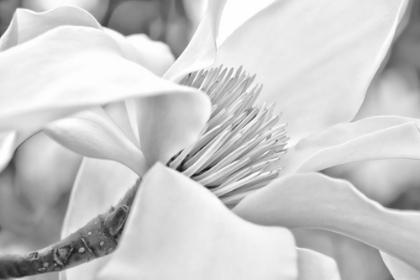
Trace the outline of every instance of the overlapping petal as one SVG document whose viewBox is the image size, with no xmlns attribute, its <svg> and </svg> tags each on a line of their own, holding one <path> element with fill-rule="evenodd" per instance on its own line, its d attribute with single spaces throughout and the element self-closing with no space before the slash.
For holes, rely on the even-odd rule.
<svg viewBox="0 0 420 280">
<path fill-rule="evenodd" d="M 309 172 L 322 170 L 329 167 L 352 162 L 368 160 L 405 158 L 408 159 L 420 159 L 420 135 L 419 128 L 420 120 L 416 119 L 394 116 L 382 116 L 363 119 L 356 122 L 336 125 L 302 140 L 295 146 L 289 149 L 288 154 L 281 160 L 279 164 L 285 167 L 285 174 Z"/>
<path fill-rule="evenodd" d="M 116 162 L 94 159 L 85 158 L 83 161 L 73 188 L 72 193 L 63 226 L 62 237 L 65 237 L 77 230 L 100 213 L 107 211 L 112 205 L 117 203 L 119 198 L 123 197 L 125 193 L 135 182 L 138 176 L 128 168 Z M 68 280 L 92 280 L 97 272 L 109 259 L 106 257 L 87 264 L 73 268 L 60 274 L 60 279 L 65 279 L 66 275 Z"/>
<path fill-rule="evenodd" d="M 218 33 L 219 24 L 221 16 L 226 0 L 213 0 L 208 2 L 207 10 L 200 23 L 193 37 L 184 51 L 181 55 L 166 73 L 165 72 L 164 78 L 174 81 L 178 81 L 187 74 L 210 66 L 216 58 L 216 40 Z"/>
<path fill-rule="evenodd" d="M 175 60 L 173 55 L 167 45 L 161 42 L 153 41 L 144 34 L 137 34 L 126 37 L 112 29 L 104 28 L 104 31 L 114 39 L 120 46 L 123 51 L 126 58 L 143 66 L 151 71 L 158 76 L 162 76 L 169 68 Z"/>
<path fill-rule="evenodd" d="M 260 11 L 277 0 L 261 0 L 257 1 L 251 0 L 229 0 L 224 7 L 220 22 L 218 35 L 217 40 L 217 45 L 219 46 L 238 28 L 245 22 Z"/>
<path fill-rule="evenodd" d="M 5 33 L 4 33 L 0 39 L 0 51 L 3 51 L 32 39 L 54 28 L 65 25 L 90 27 L 100 29 L 100 25 L 92 15 L 86 11 L 80 8 L 69 6 L 64 6 L 45 12 L 39 13 L 24 9 L 17 9 L 9 26 Z"/>
<path fill-rule="evenodd" d="M 44 128 L 44 132 L 46 133 L 56 141 L 62 144 L 66 147 L 82 155 L 95 158 L 114 160 L 126 165 L 139 175 L 145 174 L 148 168 L 143 154 L 139 149 L 124 133 L 110 116 L 100 107 L 98 106 L 91 109 L 80 112 L 70 117 L 58 120 L 49 124 Z"/>
<path fill-rule="evenodd" d="M 418 261 L 420 257 L 420 246 L 418 239 L 420 232 L 420 214 L 413 212 L 395 211 L 384 208 L 377 203 L 370 200 L 352 186 L 349 182 L 333 179 L 319 174 L 314 173 L 310 174 L 286 176 L 276 181 L 240 202 L 234 210 L 238 215 L 252 222 L 265 225 L 274 225 L 290 227 L 305 227 L 323 229 L 343 234 L 366 243 L 395 257 L 416 269 L 420 268 Z"/>
<path fill-rule="evenodd" d="M 379 0 L 369 1 L 339 1 L 321 0 L 317 1 L 276 1 L 250 19 L 229 36 L 218 50 L 216 65 L 223 64 L 234 67 L 242 66 L 258 75 L 257 80 L 265 85 L 259 100 L 269 102 L 277 102 L 279 111 L 283 112 L 284 121 L 289 124 L 290 143 L 295 143 L 297 140 L 335 124 L 352 120 L 361 105 L 368 86 L 388 50 L 401 14 L 405 10 L 406 1 L 383 1 Z"/>
<path fill-rule="evenodd" d="M 140 143 L 139 144 L 138 134 L 137 130 L 133 130 L 133 127 L 137 127 L 136 121 L 136 117 L 135 108 L 134 109 L 134 115 L 133 120 L 129 119 L 131 118 L 127 103 L 132 102 L 128 100 L 112 103 L 111 103 L 103 107 L 108 114 L 117 124 L 124 133 L 126 137 L 130 139 L 135 145 L 139 147 Z M 133 121 L 133 126 L 132 124 Z"/>
<path fill-rule="evenodd" d="M 137 100 L 137 121 L 141 148 L 144 153 L 147 163 L 151 166 L 158 161 L 166 164 L 170 158 L 186 147 L 186 143 L 192 143 L 198 138 L 198 132 L 202 129 L 210 114 L 210 106 L 197 106 L 196 100 L 192 99 L 189 100 L 179 95 L 168 95 L 164 96 L 159 96 L 148 98 L 144 98 Z M 189 132 L 185 127 L 191 128 Z"/>
<path fill-rule="evenodd" d="M 7 131 L 5 132 L 0 132 L 0 172 L 4 170 L 4 169 L 7 165 L 12 157 L 14 152 L 16 140 L 16 132 L 14 131 Z"/>
<path fill-rule="evenodd" d="M 212 194 L 202 186 L 177 172 L 157 163 L 144 178 L 125 228 L 119 248 L 112 256 L 112 258 L 95 279 L 234 279 L 295 279 L 297 275 L 296 261 L 297 257 L 293 238 L 289 231 L 279 228 L 269 228 L 253 225 L 238 218 L 232 213 Z"/>
<path fill-rule="evenodd" d="M 165 123 L 166 127 L 176 129 L 167 131 L 168 136 L 173 132 L 178 136 L 183 131 L 187 139 L 198 134 L 208 117 L 210 109 L 210 103 L 206 95 L 196 90 L 186 87 L 182 87 L 170 82 L 161 79 L 139 65 L 124 59 L 116 42 L 101 31 L 90 28 L 68 26 L 56 28 L 32 40 L 0 54 L 0 64 L 5 65 L 13 65 L 13 67 L 1 67 L 0 72 L 1 79 L 0 84 L 0 128 L 7 129 L 11 127 L 21 129 L 35 128 L 55 119 L 71 113 L 94 105 L 107 103 L 133 97 L 148 97 L 146 102 L 152 102 L 154 98 L 162 99 L 164 95 L 172 100 L 177 99 L 179 105 L 170 111 L 178 116 L 167 120 L 174 120 L 173 124 Z M 161 115 L 161 112 L 152 112 L 150 118 L 153 119 L 153 114 Z M 17 84 L 14 77 L 21 77 L 21 81 Z M 188 116 L 187 120 L 180 120 L 180 116 Z M 184 122 L 183 126 L 178 125 L 180 121 Z M 182 146 L 187 145 L 191 142 L 185 142 Z M 159 130 L 159 126 L 153 128 Z M 20 102 L 25 99 L 25 103 Z"/>
<path fill-rule="evenodd" d="M 395 279 L 396 280 L 415 280 L 420 279 L 420 269 L 416 269 L 409 265 L 385 253 L 381 252 L 382 257 L 389 270 Z"/>
<path fill-rule="evenodd" d="M 299 275 L 298 280 L 340 280 L 340 274 L 336 262 L 331 258 L 317 252 L 307 249 L 297 248 L 298 254 L 298 261 Z"/>
</svg>

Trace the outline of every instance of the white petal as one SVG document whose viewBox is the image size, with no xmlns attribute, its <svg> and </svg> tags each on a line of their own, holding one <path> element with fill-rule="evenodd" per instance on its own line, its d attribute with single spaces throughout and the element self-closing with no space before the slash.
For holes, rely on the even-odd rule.
<svg viewBox="0 0 420 280">
<path fill-rule="evenodd" d="M 307 249 L 297 248 L 298 254 L 299 276 L 298 280 L 340 280 L 340 274 L 336 262 L 331 258 L 317 252 Z"/>
<path fill-rule="evenodd" d="M 142 152 L 139 149 L 133 142 L 128 139 L 116 123 L 100 106 L 84 111 L 67 118 L 59 120 L 49 124 L 44 130 L 49 136 L 66 147 L 82 155 L 95 158 L 115 160 L 127 166 L 140 175 L 144 174 L 148 168 Z"/>
<path fill-rule="evenodd" d="M 295 146 L 289 149 L 288 154 L 278 163 L 285 167 L 285 174 L 289 174 L 297 172 L 301 173 L 322 170 L 334 166 L 359 161 L 382 159 L 420 159 L 420 134 L 419 130 L 420 120 L 402 117 L 392 116 L 380 116 L 363 119 L 356 122 L 336 125 L 302 140 Z"/>
<path fill-rule="evenodd" d="M 16 146 L 16 136 L 17 136 L 15 131 L 10 131 L 6 132 L 1 132 L 0 135 L 0 174 L 8 164 L 14 153 Z"/>
<path fill-rule="evenodd" d="M 400 211 L 387 209 L 366 197 L 347 181 L 332 179 L 326 176 L 315 173 L 287 176 L 273 182 L 268 186 L 247 197 L 238 204 L 234 210 L 238 215 L 248 220 L 259 224 L 292 227 L 302 227 L 323 229 L 339 233 L 353 238 L 372 246 L 393 256 L 416 269 L 420 269 L 420 244 L 417 239 L 420 234 L 420 213 L 412 211 Z"/>
<path fill-rule="evenodd" d="M 288 0 L 275 2 L 254 16 L 234 32 L 219 48 L 215 65 L 223 64 L 232 67 L 243 65 L 246 70 L 252 74 L 257 74 L 257 82 L 265 84 L 260 97 L 260 101 L 277 102 L 278 110 L 283 112 L 283 120 L 289 124 L 288 131 L 291 138 L 290 143 L 294 143 L 298 140 L 337 123 L 347 122 L 353 119 L 363 101 L 366 90 L 389 48 L 401 14 L 405 9 L 406 1 L 329 0 L 295 1 Z"/>
<path fill-rule="evenodd" d="M 157 164 L 145 176 L 125 227 L 118 250 L 113 254 L 111 260 L 95 279 L 181 279 L 185 280 L 224 279 L 296 279 L 297 270 L 296 265 L 297 258 L 292 235 L 287 230 L 279 228 L 270 228 L 253 225 L 238 218 L 231 212 L 207 189 L 178 172 Z"/>
<path fill-rule="evenodd" d="M 416 280 L 420 279 L 420 269 L 416 269 L 413 267 L 389 255 L 385 253 L 381 252 L 382 257 L 384 261 L 391 273 L 395 279 L 396 280 Z"/>
<path fill-rule="evenodd" d="M 205 14 L 192 39 L 182 54 L 165 74 L 164 78 L 174 81 L 179 81 L 185 74 L 210 66 L 214 61 L 216 57 L 216 41 L 220 19 L 226 0 L 213 0 L 208 2 L 208 6 Z"/>
</svg>

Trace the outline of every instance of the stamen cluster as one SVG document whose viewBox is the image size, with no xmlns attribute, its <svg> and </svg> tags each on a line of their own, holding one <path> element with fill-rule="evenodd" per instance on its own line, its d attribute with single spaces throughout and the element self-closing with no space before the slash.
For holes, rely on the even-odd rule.
<svg viewBox="0 0 420 280">
<path fill-rule="evenodd" d="M 188 74 L 181 80 L 180 84 L 200 89 L 208 94 L 213 105 L 211 116 L 196 142 L 179 153 L 168 162 L 168 166 L 181 172 L 185 175 L 207 187 L 226 204 L 236 204 L 249 194 L 266 185 L 278 176 L 282 168 L 277 168 L 276 163 L 285 152 L 286 141 L 285 124 L 276 125 L 280 117 L 274 114 L 275 104 L 253 105 L 262 89 L 261 85 L 256 84 L 252 86 L 256 76 L 250 76 L 242 71 L 242 66 L 236 71 L 221 67 L 205 70 Z"/>
</svg>

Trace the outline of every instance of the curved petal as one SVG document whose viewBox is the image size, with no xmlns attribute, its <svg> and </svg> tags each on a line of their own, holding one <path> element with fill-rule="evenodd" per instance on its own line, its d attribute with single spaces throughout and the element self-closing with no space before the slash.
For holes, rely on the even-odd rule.
<svg viewBox="0 0 420 280">
<path fill-rule="evenodd" d="M 16 147 L 15 142 L 16 144 L 16 138 L 17 136 L 15 131 L 8 131 L 6 132 L 0 132 L 0 173 L 6 168 L 14 153 Z"/>
<path fill-rule="evenodd" d="M 220 19 L 226 0 L 213 0 L 208 2 L 208 6 L 205 14 L 192 39 L 184 51 L 167 72 L 165 73 L 164 78 L 174 81 L 179 81 L 182 77 L 188 73 L 208 67 L 213 63 L 216 58 L 216 41 Z"/>
<path fill-rule="evenodd" d="M 80 8 L 69 6 L 64 6 L 45 12 L 39 13 L 24 9 L 17 9 L 8 28 L 0 39 L 0 51 L 3 51 L 34 38 L 54 28 L 65 25 L 82 26 L 100 29 L 100 25 L 92 15 L 86 11 Z"/>
<path fill-rule="evenodd" d="M 132 97 L 149 97 L 149 100 L 161 96 L 161 100 L 168 96 L 176 96 L 187 105 L 194 104 L 195 108 L 192 112 L 200 112 L 200 116 L 190 115 L 203 125 L 207 116 L 202 115 L 210 111 L 210 103 L 207 95 L 193 88 L 180 86 L 157 77 L 141 66 L 123 58 L 120 50 L 116 42 L 102 31 L 90 28 L 65 26 L 56 28 L 30 41 L 20 45 L 0 54 L 0 64 L 4 66 L 0 70 L 0 128 L 5 129 L 33 129 L 45 123 L 72 113 L 95 105 L 113 102 Z M 181 128 L 188 134 L 194 129 L 185 125 Z M 183 111 L 189 111 L 188 107 L 179 107 Z"/>
<path fill-rule="evenodd" d="M 161 97 L 145 98 L 137 101 L 137 120 L 140 142 L 143 151 L 147 162 L 151 167 L 155 162 L 159 161 L 165 164 L 176 154 L 188 145 L 194 142 L 210 116 L 210 106 L 206 107 L 202 106 L 194 99 L 187 100 L 178 95 L 170 95 Z M 186 128 L 185 127 L 189 128 L 189 132 Z"/>
<path fill-rule="evenodd" d="M 385 253 L 381 252 L 382 257 L 384 261 L 391 273 L 395 280 L 416 280 L 420 279 L 420 269 L 416 269 L 411 266 L 406 264 L 399 260 Z"/>
<path fill-rule="evenodd" d="M 420 159 L 420 134 L 419 130 L 420 120 L 402 117 L 392 116 L 380 116 L 363 119 L 356 122 L 336 125 L 302 140 L 295 146 L 289 149 L 288 154 L 278 163 L 285 167 L 285 174 L 318 171 L 330 167 L 351 162 L 380 159 L 393 159 L 397 158 L 416 159 Z"/>
<path fill-rule="evenodd" d="M 138 177 L 134 172 L 122 165 L 116 162 L 84 158 L 74 185 L 65 219 L 63 224 L 62 237 L 65 237 L 77 230 L 93 218 L 99 214 L 106 211 L 123 196 L 128 189 L 133 185 Z M 97 272 L 104 264 L 108 262 L 109 257 L 105 257 L 86 264 L 81 266 L 75 267 L 65 272 L 59 273 L 62 280 L 65 274 L 67 280 L 92 280 Z"/>
<path fill-rule="evenodd" d="M 420 214 L 414 212 L 389 210 L 370 200 L 361 193 L 347 181 L 332 179 L 323 175 L 314 173 L 310 174 L 287 176 L 274 182 L 254 194 L 246 197 L 233 211 L 245 219 L 259 224 L 292 227 L 305 227 L 323 229 L 339 233 L 354 238 L 385 252 L 418 269 L 420 268 L 420 244 L 417 239 L 420 234 Z"/>
<path fill-rule="evenodd" d="M 144 158 L 143 154 L 136 145 L 127 138 L 123 132 L 111 117 L 100 107 L 98 106 L 88 110 L 80 112 L 70 117 L 53 122 L 49 124 L 44 128 L 44 132 L 56 141 L 71 150 L 82 155 L 95 158 L 115 160 L 125 165 L 141 176 L 146 173 L 148 167 Z"/>
<path fill-rule="evenodd" d="M 219 33 L 217 39 L 217 45 L 219 46 L 238 28 L 245 22 L 253 16 L 277 0 L 261 0 L 257 1 L 253 0 L 229 0 L 224 7 L 220 22 L 219 29 Z"/>
<path fill-rule="evenodd" d="M 340 274 L 336 263 L 333 259 L 329 257 L 314 251 L 307 249 L 297 248 L 298 256 L 298 261 L 299 275 L 298 280 L 340 280 Z"/>
<path fill-rule="evenodd" d="M 293 236 L 286 229 L 260 227 L 241 220 L 233 214 L 212 194 L 205 188 L 178 172 L 157 164 L 145 176 L 138 193 L 122 236 L 118 250 L 113 254 L 111 260 L 95 279 L 218 279 L 296 279 L 297 273 L 296 263 L 297 259 Z"/>
<path fill-rule="evenodd" d="M 336 1 L 332 0 L 302 1 L 287 1 L 275 2 L 250 19 L 233 33 L 219 48 L 215 65 L 224 64 L 231 67 L 243 66 L 248 71 L 257 74 L 257 81 L 265 85 L 259 99 L 265 101 L 278 103 L 278 109 L 283 112 L 284 119 L 289 125 L 290 143 L 294 143 L 298 140 L 337 123 L 347 122 L 353 119 L 363 101 L 366 90 L 383 59 L 392 41 L 401 12 L 405 9 L 406 0 L 394 1 L 385 1 L 378 0 L 370 1 L 358 0 Z"/>
<path fill-rule="evenodd" d="M 138 135 L 135 134 L 132 128 L 130 117 L 126 103 L 130 101 L 127 100 L 108 104 L 104 107 L 104 109 L 107 113 L 117 124 L 124 133 L 126 137 L 138 147 L 139 147 L 140 143 L 139 145 Z"/>
<path fill-rule="evenodd" d="M 119 44 L 123 51 L 126 58 L 143 66 L 158 76 L 162 76 L 168 69 L 174 63 L 175 59 L 169 47 L 165 43 L 151 40 L 146 34 L 139 34 L 131 35 L 126 37 L 119 33 L 109 28 L 104 28 L 104 31 L 114 39 Z"/>
<path fill-rule="evenodd" d="M 378 250 L 370 246 L 356 240 L 343 235 L 328 231 L 304 228 L 296 228 L 292 230 L 297 243 L 297 246 L 313 250 L 322 254 L 332 257 L 337 263 L 342 279 L 389 279 L 390 274 L 382 260 L 382 259 Z"/>
</svg>

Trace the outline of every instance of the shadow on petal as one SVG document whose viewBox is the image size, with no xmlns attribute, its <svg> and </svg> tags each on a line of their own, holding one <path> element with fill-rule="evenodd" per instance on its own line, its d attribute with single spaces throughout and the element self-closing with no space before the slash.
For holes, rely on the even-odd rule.
<svg viewBox="0 0 420 280">
<path fill-rule="evenodd" d="M 253 225 L 235 216 L 212 194 L 207 189 L 178 172 L 165 167 L 157 163 L 144 178 L 122 237 L 119 248 L 112 256 L 111 260 L 95 279 L 203 279 L 295 279 L 297 275 L 297 256 L 293 237 L 287 229 L 271 228 Z"/>
</svg>

